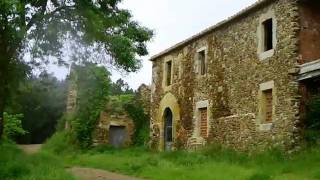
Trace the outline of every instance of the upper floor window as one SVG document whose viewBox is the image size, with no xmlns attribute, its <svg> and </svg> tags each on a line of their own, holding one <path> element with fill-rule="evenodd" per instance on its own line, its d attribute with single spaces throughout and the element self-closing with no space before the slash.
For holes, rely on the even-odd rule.
<svg viewBox="0 0 320 180">
<path fill-rule="evenodd" d="M 273 21 L 271 17 L 270 19 L 268 19 L 262 23 L 263 27 L 264 40 L 264 44 L 263 45 L 264 51 L 268 51 L 272 49 L 273 49 Z"/>
<path fill-rule="evenodd" d="M 172 83 L 172 61 L 167 61 L 165 65 L 165 69 L 166 73 L 165 82 L 166 86 L 170 86 Z"/>
<path fill-rule="evenodd" d="M 258 55 L 260 60 L 264 60 L 273 56 L 274 55 L 277 42 L 277 37 L 276 33 L 277 29 L 277 22 L 274 10 L 270 8 L 270 10 L 260 16 L 258 29 L 257 33 L 258 37 Z"/>
<path fill-rule="evenodd" d="M 199 71 L 200 75 L 205 75 L 207 72 L 206 56 L 206 51 L 204 50 L 202 50 L 198 52 L 198 59 Z"/>
</svg>

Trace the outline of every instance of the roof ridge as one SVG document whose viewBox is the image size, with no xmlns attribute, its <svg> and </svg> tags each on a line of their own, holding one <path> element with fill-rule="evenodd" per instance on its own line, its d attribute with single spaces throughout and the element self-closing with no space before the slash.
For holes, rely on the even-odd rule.
<svg viewBox="0 0 320 180">
<path fill-rule="evenodd" d="M 152 61 L 184 45 L 210 32 L 229 23 L 234 20 L 248 13 L 257 8 L 266 4 L 278 0 L 258 0 L 258 1 L 248 6 L 237 13 L 214 25 L 209 27 L 182 41 L 178 43 L 151 57 L 150 60 Z"/>
</svg>

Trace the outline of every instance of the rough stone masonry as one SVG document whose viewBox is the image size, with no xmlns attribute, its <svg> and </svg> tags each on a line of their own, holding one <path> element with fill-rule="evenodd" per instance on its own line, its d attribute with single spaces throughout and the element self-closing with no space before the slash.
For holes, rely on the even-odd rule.
<svg viewBox="0 0 320 180">
<path fill-rule="evenodd" d="M 314 73 L 320 70 L 314 64 L 318 65 L 320 57 L 320 3 L 312 0 L 261 0 L 256 3 L 224 21 L 203 31 L 176 45 L 150 58 L 152 62 L 151 111 L 151 146 L 156 149 L 163 150 L 170 150 L 184 148 L 195 149 L 209 143 L 217 143 L 240 150 L 267 149 L 274 147 L 291 148 L 300 142 L 301 107 L 305 99 L 306 90 L 305 79 L 318 79 Z M 313 73 L 310 75 L 310 65 Z M 301 76 L 308 78 L 301 80 Z"/>
</svg>

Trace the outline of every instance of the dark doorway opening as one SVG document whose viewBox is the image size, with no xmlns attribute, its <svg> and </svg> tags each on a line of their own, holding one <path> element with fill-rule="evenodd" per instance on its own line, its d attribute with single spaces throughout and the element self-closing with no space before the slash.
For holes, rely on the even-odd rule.
<svg viewBox="0 0 320 180">
<path fill-rule="evenodd" d="M 172 149 L 173 141 L 173 115 L 171 110 L 169 109 L 171 108 L 166 108 L 164 114 L 164 146 L 166 147 L 164 147 L 166 151 L 170 151 Z"/>
<path fill-rule="evenodd" d="M 109 133 L 109 144 L 113 146 L 114 147 L 119 148 L 124 146 L 127 138 L 127 134 L 126 127 L 124 126 L 110 126 Z"/>
<path fill-rule="evenodd" d="M 312 78 L 302 81 L 300 85 L 300 92 L 302 96 L 300 103 L 300 119 L 301 117 L 300 125 L 302 128 L 304 137 L 307 142 L 311 143 L 320 142 L 320 78 L 318 77 L 314 77 L 316 78 Z"/>
</svg>

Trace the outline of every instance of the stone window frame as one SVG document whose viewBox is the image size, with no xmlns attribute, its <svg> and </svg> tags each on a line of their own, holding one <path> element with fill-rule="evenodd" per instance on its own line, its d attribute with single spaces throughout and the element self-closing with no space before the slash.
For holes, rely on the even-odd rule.
<svg viewBox="0 0 320 180">
<path fill-rule="evenodd" d="M 259 105 L 258 123 L 260 132 L 261 131 L 270 131 L 275 121 L 275 115 L 276 97 L 276 92 L 275 85 L 274 81 L 267 81 L 269 82 L 261 83 L 259 86 L 259 95 L 258 93 L 259 102 L 258 107 Z M 263 109 L 265 105 L 264 99 L 263 95 L 264 96 L 263 92 L 268 90 L 272 90 L 272 121 L 270 122 L 266 122 L 265 119 L 266 118 Z"/>
<path fill-rule="evenodd" d="M 200 101 L 196 103 L 195 120 L 195 133 L 196 137 L 201 137 L 201 118 L 200 109 L 207 108 L 207 138 L 209 135 L 210 126 L 209 119 L 210 115 L 209 106 L 209 100 L 203 100 L 205 101 Z"/>
<path fill-rule="evenodd" d="M 163 77 L 162 86 L 165 91 L 167 91 L 171 90 L 171 88 L 174 82 L 173 81 L 173 77 L 174 71 L 173 73 L 174 67 L 173 59 L 169 58 L 171 59 L 168 59 L 164 60 L 163 67 Z M 167 85 L 167 75 L 168 77 L 167 72 L 168 72 L 167 69 L 167 63 L 170 62 L 171 60 L 171 84 L 169 85 Z"/>
<path fill-rule="evenodd" d="M 207 76 L 208 72 L 208 50 L 207 46 L 203 46 L 203 47 L 197 49 L 195 58 L 196 68 L 196 73 L 198 76 L 199 77 L 203 77 Z M 206 70 L 204 74 L 201 74 L 201 66 L 199 60 L 199 53 L 204 51 L 205 57 L 205 66 Z"/>
<path fill-rule="evenodd" d="M 257 33 L 258 45 L 257 52 L 258 56 L 261 61 L 265 60 L 271 57 L 275 54 L 275 52 L 277 45 L 277 21 L 275 13 L 276 12 L 272 9 L 269 10 L 269 11 L 264 14 L 261 15 L 259 19 L 259 24 L 257 29 Z M 265 41 L 264 22 L 265 22 L 270 19 L 272 19 L 272 33 L 273 31 L 272 38 L 273 48 L 267 51 L 263 50 L 265 49 Z"/>
</svg>

